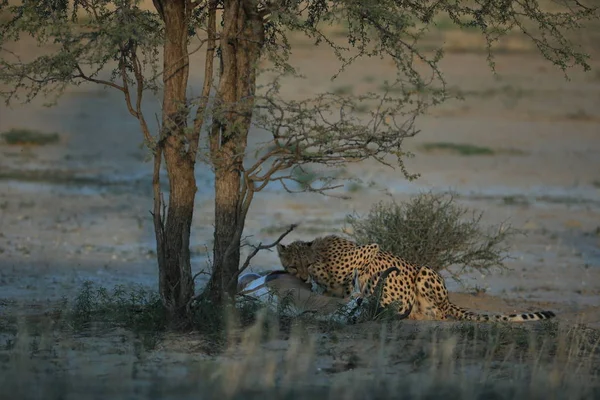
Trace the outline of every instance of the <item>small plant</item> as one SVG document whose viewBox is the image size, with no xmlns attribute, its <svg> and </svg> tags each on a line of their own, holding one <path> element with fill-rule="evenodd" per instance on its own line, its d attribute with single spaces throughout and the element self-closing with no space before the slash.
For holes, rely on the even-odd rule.
<svg viewBox="0 0 600 400">
<path fill-rule="evenodd" d="M 436 142 L 434 143 L 427 143 L 422 145 L 422 149 L 427 152 L 438 150 L 447 151 L 459 154 L 464 156 L 481 155 L 494 155 L 495 151 L 491 148 L 478 146 L 469 144 L 465 144 L 444 142 Z"/>
<path fill-rule="evenodd" d="M 359 103 L 354 109 L 355 112 L 360 113 L 367 113 L 370 109 L 371 108 L 368 104 L 364 103 Z"/>
<path fill-rule="evenodd" d="M 457 272 L 449 271 L 456 280 L 465 269 L 486 270 L 493 267 L 502 267 L 506 257 L 506 239 L 519 231 L 503 225 L 485 232 L 480 225 L 482 213 L 473 212 L 456 204 L 451 193 L 439 194 L 423 193 L 413 197 L 405 203 L 381 202 L 374 205 L 366 216 L 348 215 L 347 222 L 351 228 L 348 235 L 359 244 L 378 243 L 382 250 L 390 252 L 412 263 L 428 266 L 436 270 L 443 270 L 453 265 L 457 265 L 463 267 Z"/>
<path fill-rule="evenodd" d="M 518 195 L 518 196 L 514 195 L 510 195 L 508 196 L 504 196 L 502 199 L 505 205 L 529 205 L 529 200 L 523 196 Z"/>
<path fill-rule="evenodd" d="M 362 78 L 363 82 L 368 83 L 373 83 L 378 79 L 373 75 L 367 75 Z M 600 71 L 598 71 L 599 72 L 600 74 Z"/>
<path fill-rule="evenodd" d="M 580 108 L 576 110 L 568 113 L 564 115 L 567 119 L 577 121 L 584 121 L 593 120 L 593 116 L 587 113 L 584 109 Z"/>
<path fill-rule="evenodd" d="M 100 286 L 94 286 L 92 282 L 86 281 L 75 299 L 70 315 L 76 329 L 83 329 L 93 323 L 104 323 L 117 326 L 122 326 L 136 332 L 146 331 L 151 332 L 160 332 L 166 328 L 164 310 L 158 293 L 152 292 L 141 287 L 128 287 L 121 285 L 116 286 L 112 291 Z"/>
<path fill-rule="evenodd" d="M 351 95 L 353 91 L 353 87 L 350 85 L 342 85 L 344 86 L 339 86 L 334 88 L 331 92 L 337 95 Z"/>
<path fill-rule="evenodd" d="M 360 191 L 363 190 L 363 186 L 358 182 L 350 182 L 347 188 L 347 191 L 351 193 L 355 193 Z"/>
<path fill-rule="evenodd" d="M 10 145 L 43 145 L 54 144 L 60 141 L 59 133 L 44 133 L 34 130 L 20 128 L 18 129 L 12 129 L 6 132 L 0 134 L 6 143 Z"/>
</svg>

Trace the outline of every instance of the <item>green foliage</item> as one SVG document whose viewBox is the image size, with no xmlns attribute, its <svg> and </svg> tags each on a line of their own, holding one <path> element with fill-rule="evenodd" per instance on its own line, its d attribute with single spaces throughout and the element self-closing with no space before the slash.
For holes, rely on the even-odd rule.
<svg viewBox="0 0 600 400">
<path fill-rule="evenodd" d="M 102 0 L 91 2 L 75 1 L 72 7 L 67 0 L 44 0 L 35 2 L 27 1 L 14 5 L 7 2 L 0 3 L 0 13 L 11 16 L 0 30 L 0 42 L 2 57 L 0 63 L 0 81 L 11 85 L 10 89 L 0 93 L 8 102 L 16 99 L 28 102 L 40 94 L 56 100 L 70 84 L 78 85 L 86 80 L 108 86 L 124 88 L 123 76 L 127 77 L 125 83 L 132 85 L 132 80 L 129 76 L 136 68 L 125 55 L 130 52 L 139 53 L 143 62 L 139 64 L 141 71 L 155 77 L 145 80 L 144 90 L 156 90 L 158 74 L 158 50 L 162 43 L 163 27 L 157 14 L 138 8 L 139 1 L 120 1 Z M 24 39 L 28 36 L 32 37 L 40 47 L 48 46 L 51 51 L 42 51 L 34 60 L 27 62 L 23 61 L 18 52 L 9 51 L 5 46 L 9 42 Z M 101 78 L 101 72 L 110 71 L 110 79 Z"/>
<path fill-rule="evenodd" d="M 505 35 L 520 32 L 531 39 L 546 58 L 563 69 L 577 65 L 589 70 L 588 57 L 569 40 L 567 33 L 580 29 L 588 21 L 598 19 L 598 8 L 574 3 L 571 7 L 547 7 L 539 2 L 525 3 L 490 0 L 483 7 L 477 3 L 442 0 L 433 4 L 414 2 L 409 4 L 390 0 L 371 2 L 352 0 L 333 2 L 320 0 L 284 2 L 271 11 L 268 4 L 256 12 L 268 15 L 262 28 L 264 35 L 263 56 L 271 61 L 273 71 L 282 76 L 297 76 L 288 58 L 293 50 L 288 35 L 299 33 L 314 41 L 315 45 L 327 45 L 341 62 L 340 73 L 357 58 L 382 57 L 393 60 L 397 70 L 396 80 L 385 85 L 383 93 L 347 96 L 348 88 L 338 88 L 332 93 L 323 93 L 303 101 L 287 101 L 278 95 L 279 84 L 277 80 L 258 90 L 256 94 L 255 126 L 273 133 L 273 141 L 266 144 L 267 154 L 246 172 L 257 184 L 253 186 L 259 190 L 272 180 L 294 179 L 293 175 L 277 175 L 279 171 L 310 163 L 333 165 L 359 161 L 370 158 L 389 165 L 385 158 L 391 154 L 407 179 L 418 177 L 406 170 L 402 159 L 412 154 L 402 151 L 403 139 L 416 135 L 414 118 L 448 98 L 443 74 L 437 66 L 444 53 L 441 48 L 434 52 L 420 51 L 417 45 L 430 27 L 440 24 L 481 32 L 485 36 L 492 67 L 492 44 Z M 100 0 L 94 2 L 42 0 L 22 3 L 0 2 L 0 13 L 6 21 L 0 31 L 0 81 L 8 87 L 1 95 L 9 102 L 16 99 L 28 101 L 40 94 L 58 97 L 68 85 L 93 82 L 122 91 L 134 117 L 142 111 L 130 97 L 141 98 L 141 92 L 158 89 L 162 75 L 158 54 L 164 40 L 165 26 L 158 12 L 140 9 L 140 1 Z M 9 51 L 5 44 L 28 35 L 49 50 L 29 61 L 22 60 L 17 52 Z M 207 31 L 209 8 L 194 2 L 188 13 L 190 46 L 193 37 Z M 328 29 L 332 25 L 345 26 L 347 44 L 337 40 Z M 192 100 L 181 110 L 188 113 L 203 102 Z M 356 110 L 370 113 L 370 119 L 355 117 Z M 213 104 L 208 114 L 219 115 L 223 112 Z M 320 187 L 318 192 L 337 187 L 331 182 Z M 218 0 L 215 5 L 221 9 L 225 4 Z M 217 40 L 217 57 L 221 54 Z M 151 140 L 147 131 L 145 140 Z"/>
<path fill-rule="evenodd" d="M 378 126 L 380 140 L 389 154 L 402 143 L 392 141 L 392 136 L 414 134 L 411 123 L 405 124 L 400 121 L 425 112 L 428 106 L 443 101 L 446 97 L 444 79 L 438 64 L 444 52 L 421 52 L 416 45 L 430 27 L 442 23 L 447 28 L 453 25 L 460 28 L 479 31 L 486 37 L 492 66 L 492 44 L 505 34 L 520 32 L 531 39 L 546 58 L 564 70 L 570 66 L 578 65 L 588 70 L 587 56 L 568 39 L 567 33 L 581 28 L 585 22 L 598 19 L 598 8 L 574 3 L 571 8 L 549 8 L 538 2 L 524 4 L 499 0 L 487 1 L 484 7 L 474 3 L 443 0 L 431 5 L 419 2 L 407 4 L 389 0 L 373 2 L 350 0 L 335 2 L 320 0 L 289 2 L 278 5 L 276 12 L 271 12 L 263 27 L 265 36 L 264 56 L 271 60 L 275 69 L 283 74 L 295 74 L 293 66 L 288 63 L 292 49 L 288 34 L 299 32 L 314 40 L 315 45 L 328 45 L 341 62 L 341 71 L 356 59 L 364 57 L 390 57 L 396 65 L 398 73 L 397 80 L 388 86 L 394 89 L 372 99 L 385 105 L 374 112 L 372 121 L 360 125 Z M 158 13 L 139 8 L 140 1 L 101 0 L 92 2 L 42 0 L 15 4 L 6 1 L 0 3 L 0 13 L 7 22 L 0 31 L 0 43 L 2 55 L 0 79 L 10 88 L 1 94 L 9 101 L 22 93 L 26 102 L 39 94 L 59 96 L 67 85 L 90 81 L 122 90 L 132 85 L 137 67 L 145 75 L 142 90 L 157 90 L 161 74 L 158 53 L 164 39 L 164 25 Z M 52 51 L 27 62 L 20 59 L 18 54 L 7 50 L 4 44 L 30 34 L 40 45 L 51 45 Z M 190 39 L 206 29 L 208 14 L 207 7 L 196 7 L 190 11 L 188 32 Z M 346 26 L 347 46 L 329 37 L 327 28 L 332 25 Z M 347 133 L 357 130 L 359 123 L 348 119 L 333 131 L 334 135 L 354 139 Z M 321 111 L 344 115 L 336 111 L 350 105 L 336 100 Z M 282 108 L 295 114 L 293 103 L 272 111 L 277 115 Z M 270 130 L 283 121 L 271 116 Z M 424 91 L 432 82 L 441 86 L 439 90 Z M 306 150 L 314 144 L 290 141 L 290 146 L 302 144 Z M 100 72 L 110 71 L 110 79 L 101 79 Z M 332 121 L 315 121 L 329 128 Z M 319 102 L 319 96 L 309 102 Z M 426 67 L 417 69 L 417 63 Z M 319 129 L 318 134 L 328 136 Z"/>
<path fill-rule="evenodd" d="M 1 133 L 0 135 L 8 145 L 43 145 L 54 144 L 60 141 L 59 133 L 44 133 L 34 130 L 22 128 L 14 128 L 6 132 Z"/>
<path fill-rule="evenodd" d="M 347 219 L 350 229 L 349 237 L 361 244 L 378 243 L 382 250 L 390 252 L 412 263 L 428 266 L 439 271 L 456 264 L 462 268 L 452 276 L 458 279 L 461 273 L 467 269 L 486 270 L 493 267 L 503 267 L 503 262 L 507 257 L 505 253 L 507 249 L 505 242 L 509 237 L 517 233 L 514 229 L 502 225 L 494 229 L 484 230 L 480 223 L 482 213 L 473 212 L 456 204 L 452 193 L 444 194 L 425 193 L 414 196 L 408 201 L 403 203 L 389 202 L 380 202 L 374 205 L 366 216 L 349 215 Z"/>
</svg>

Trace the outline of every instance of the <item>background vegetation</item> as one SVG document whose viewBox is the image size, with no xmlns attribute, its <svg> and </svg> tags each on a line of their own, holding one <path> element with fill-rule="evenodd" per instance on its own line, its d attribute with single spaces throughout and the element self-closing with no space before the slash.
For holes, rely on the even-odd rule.
<svg viewBox="0 0 600 400">
<path fill-rule="evenodd" d="M 440 271 L 452 266 L 459 266 L 458 270 L 448 271 L 454 278 L 459 279 L 462 273 L 469 270 L 479 270 L 484 272 L 494 267 L 504 267 L 503 261 L 508 257 L 507 239 L 519 232 L 507 224 L 487 228 L 482 226 L 481 219 L 484 213 L 474 211 L 457 203 L 454 194 L 430 192 L 414 196 L 408 201 L 399 203 L 394 200 L 377 202 L 366 216 L 360 216 L 356 214 L 348 216 L 346 229 L 349 237 L 361 244 L 378 243 L 382 249 L 417 265 L 425 265 Z"/>
</svg>

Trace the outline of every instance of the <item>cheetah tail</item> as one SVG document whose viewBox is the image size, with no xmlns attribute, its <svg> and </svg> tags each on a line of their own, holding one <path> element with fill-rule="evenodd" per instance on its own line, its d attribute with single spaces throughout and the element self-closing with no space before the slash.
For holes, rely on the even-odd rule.
<svg viewBox="0 0 600 400">
<path fill-rule="evenodd" d="M 458 320 L 468 321 L 483 322 L 495 321 L 504 322 L 521 322 L 543 320 L 550 319 L 556 316 L 554 312 L 550 311 L 539 311 L 527 313 L 511 314 L 501 314 L 497 315 L 481 314 L 476 313 L 458 306 L 454 304 L 450 304 L 449 310 L 448 314 Z"/>
</svg>

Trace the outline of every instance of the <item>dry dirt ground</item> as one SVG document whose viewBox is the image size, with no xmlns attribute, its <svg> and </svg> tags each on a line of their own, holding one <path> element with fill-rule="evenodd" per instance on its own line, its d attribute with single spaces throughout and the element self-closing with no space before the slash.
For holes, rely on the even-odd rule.
<svg viewBox="0 0 600 400">
<path fill-rule="evenodd" d="M 533 310 L 538 308 L 555 310 L 562 325 L 584 324 L 600 329 L 600 63 L 595 56 L 592 72 L 570 71 L 570 82 L 564 79 L 563 73 L 531 51 L 506 52 L 496 57 L 497 77 L 492 74 L 481 52 L 448 53 L 441 65 L 449 84 L 467 93 L 465 101 L 452 100 L 417 121 L 421 133 L 405 144 L 416 156 L 406 161 L 410 171 L 422 174 L 417 181 L 407 182 L 399 171 L 369 162 L 347 166 L 346 175 L 364 180 L 340 190 L 351 199 L 328 198 L 315 194 L 288 194 L 276 187 L 259 194 L 249 213 L 245 232 L 251 243 L 272 242 L 290 223 L 303 223 L 286 240 L 305 239 L 342 230 L 347 213 L 366 213 L 372 205 L 391 194 L 399 201 L 423 190 L 457 191 L 459 202 L 484 213 L 484 224 L 492 225 L 507 221 L 527 233 L 510 244 L 509 271 L 468 275 L 463 286 L 448 280 L 453 299 L 461 305 L 489 311 Z M 37 147 L 0 145 L 0 313 L 8 314 L 24 304 L 23 312 L 36 312 L 64 296 L 72 298 L 86 279 L 109 287 L 118 283 L 137 283 L 154 288 L 157 274 L 151 218 L 151 170 L 136 122 L 129 115 L 119 94 L 99 87 L 86 85 L 68 90 L 56 106 L 47 109 L 39 99 L 28 105 L 0 108 L 0 132 L 13 128 L 28 128 L 60 133 L 60 143 Z M 119 331 L 96 338 L 79 337 L 64 346 L 62 372 L 77 371 L 85 363 L 80 357 L 89 357 L 99 366 L 96 371 L 102 383 L 138 369 L 145 386 L 159 369 L 163 377 L 184 375 L 182 358 L 215 362 L 197 337 L 167 337 L 156 350 L 129 364 L 122 358 L 136 350 L 106 350 L 121 343 L 128 343 L 127 333 Z M 283 93 L 298 98 L 327 89 L 357 93 L 381 87 L 383 79 L 393 79 L 393 65 L 377 60 L 360 61 L 333 82 L 329 79 L 339 64 L 323 47 L 302 46 L 293 54 L 293 63 L 308 79 L 284 84 Z M 199 163 L 197 196 L 192 238 L 194 273 L 206 267 L 212 243 L 213 214 L 211 173 L 208 166 Z M 335 385 L 355 375 L 333 373 L 345 350 L 369 326 L 339 334 L 349 341 L 318 348 L 318 357 L 304 360 L 315 382 Z M 467 156 L 448 150 L 424 150 L 423 144 L 441 142 L 478 145 L 491 149 L 493 154 Z M 253 262 L 253 269 L 278 268 L 276 253 L 263 251 Z M 274 340 L 264 347 L 282 350 L 281 354 L 299 354 L 294 342 Z M 356 374 L 372 376 L 371 364 L 357 363 Z M 198 92 L 202 68 L 194 67 L 191 85 Z M 158 100 L 147 101 L 147 112 L 158 112 Z M 403 363 L 392 372 L 411 371 Z M 237 363 L 228 373 L 240 375 Z M 223 359 L 236 360 L 239 355 L 229 354 Z M 20 50 L 33 51 L 22 42 Z M 411 322 L 405 329 L 417 329 Z"/>
</svg>

